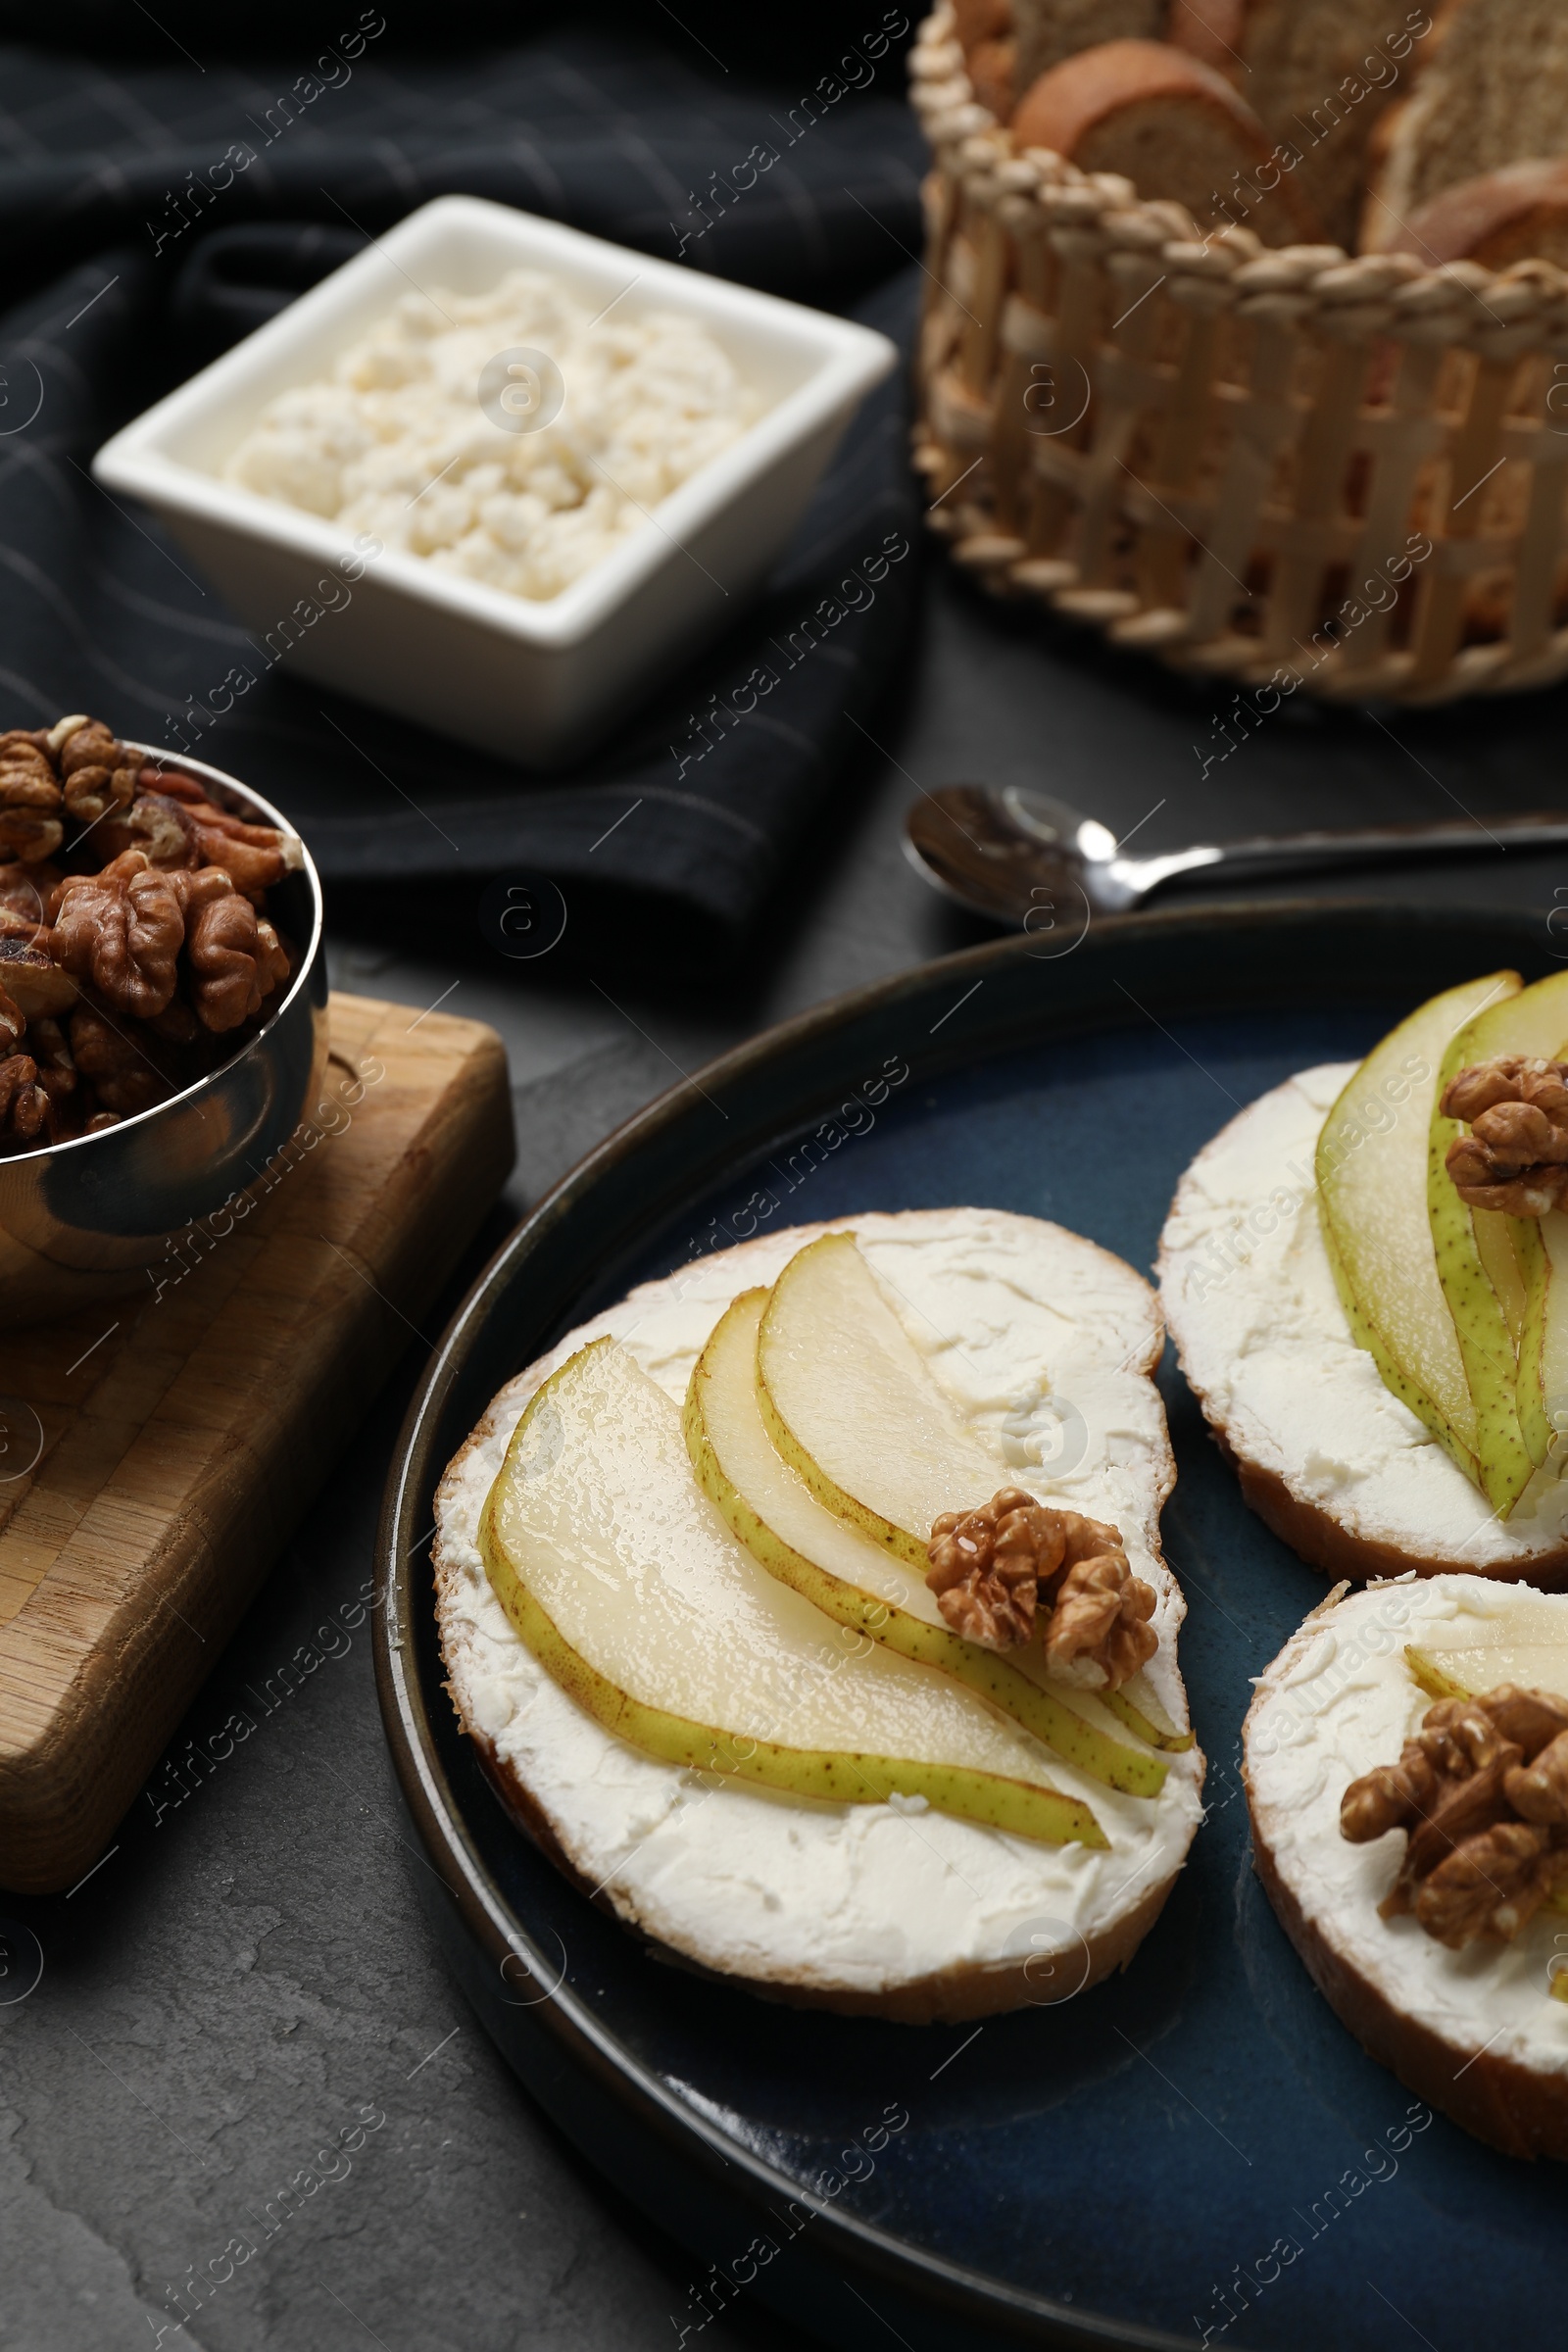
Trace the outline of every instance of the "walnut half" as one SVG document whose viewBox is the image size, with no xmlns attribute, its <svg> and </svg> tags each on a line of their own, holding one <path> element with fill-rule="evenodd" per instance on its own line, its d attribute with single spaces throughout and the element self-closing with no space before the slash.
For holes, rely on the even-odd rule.
<svg viewBox="0 0 1568 2352">
<path fill-rule="evenodd" d="M 172 877 L 184 910 L 194 1010 L 203 1026 L 216 1034 L 232 1030 L 256 1013 L 290 972 L 289 960 L 271 925 L 259 915 L 249 897 L 240 894 L 224 867 L 208 866 L 196 871 L 178 871 Z"/>
<path fill-rule="evenodd" d="M 1568 1698 L 1505 1685 L 1479 1698 L 1448 1699 L 1432 1706 L 1396 1766 L 1381 1766 L 1350 1785 L 1342 1799 L 1341 1833 L 1350 1842 L 1368 1842 L 1397 1828 L 1406 1831 L 1406 1847 L 1397 1877 L 1381 1908 L 1386 1919 L 1412 1912 L 1425 1932 L 1452 1950 L 1484 1937 L 1510 1941 L 1553 1893 L 1568 1882 Z"/>
<path fill-rule="evenodd" d="M 0 733 L 0 858 L 30 864 L 48 858 L 59 848 L 65 831 L 62 818 L 63 793 L 47 755 L 45 738 L 20 729 Z"/>
<path fill-rule="evenodd" d="M 1117 1689 L 1139 1671 L 1158 1646 L 1152 1620 L 1157 1602 L 1152 1587 L 1132 1575 L 1117 1529 L 1040 1502 L 1020 1489 L 1003 1489 L 974 1511 L 942 1514 L 930 1530 L 928 1586 L 937 1595 L 939 1610 L 954 1632 L 992 1649 L 1005 1650 L 1039 1638 L 1052 1671 L 1089 1689 Z"/>
<path fill-rule="evenodd" d="M 92 983 L 106 1003 L 122 1013 L 144 1018 L 163 1012 L 174 992 L 178 956 L 185 937 L 184 915 L 174 877 L 151 867 L 144 853 L 130 849 L 116 858 L 97 875 L 71 876 L 60 886 L 53 917 L 56 959 L 78 981 Z"/>
<path fill-rule="evenodd" d="M 58 763 L 67 812 L 81 824 L 93 826 L 113 809 L 124 809 L 134 798 L 140 763 L 100 720 L 81 718 L 60 722 L 48 738 Z"/>
<path fill-rule="evenodd" d="M 1440 1107 L 1444 1115 L 1468 1123 L 1471 1133 L 1457 1137 L 1448 1149 L 1445 1165 L 1462 1200 L 1471 1207 L 1489 1208 L 1523 1217 L 1539 1217 L 1561 1205 L 1568 1193 L 1568 1065 L 1539 1058 L 1508 1056 L 1461 1069 L 1445 1089 Z"/>
</svg>

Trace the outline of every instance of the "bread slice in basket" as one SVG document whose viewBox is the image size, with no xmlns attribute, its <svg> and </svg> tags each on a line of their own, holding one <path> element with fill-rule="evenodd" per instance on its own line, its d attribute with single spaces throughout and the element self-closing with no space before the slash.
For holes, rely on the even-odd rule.
<svg viewBox="0 0 1568 2352">
<path fill-rule="evenodd" d="M 1363 200 L 1368 149 L 1376 123 L 1394 93 L 1404 86 L 1419 56 L 1414 35 L 1397 10 L 1385 19 L 1364 0 L 1173 0 L 1170 40 L 1230 80 L 1288 157 L 1294 173 L 1330 238 L 1353 251 Z"/>
<path fill-rule="evenodd" d="M 1217 226 L 1244 217 L 1265 243 L 1279 245 L 1318 235 L 1317 217 L 1293 177 L 1273 162 L 1273 145 L 1256 117 L 1222 74 L 1166 42 L 1125 39 L 1106 42 L 1068 59 L 1023 89 L 1010 126 L 1015 149 L 1049 149 L 1086 172 L 1123 176 L 1132 187 L 1182 203 L 1198 224 Z"/>
<path fill-rule="evenodd" d="M 1012 17 L 1016 29 L 1018 93 L 1022 94 L 1043 74 L 1089 47 L 1122 39 L 1159 40 L 1165 31 L 1165 0 L 1013 0 Z"/>
<path fill-rule="evenodd" d="M 1541 1746 L 1568 1717 L 1568 1597 L 1499 1590 L 1485 1579 L 1456 1575 L 1385 1584 L 1324 1604 L 1310 1616 L 1260 1678 L 1244 1732 L 1244 1768 L 1257 1872 L 1282 1924 L 1323 1995 L 1359 2042 L 1423 2099 L 1486 2141 L 1513 2155 L 1568 2158 L 1568 1912 L 1561 1908 L 1568 1826 L 1524 1819 L 1506 1793 L 1511 1766 L 1548 1783 Z M 1392 1777 L 1420 1736 L 1449 1770 L 1434 1773 L 1416 1756 L 1420 1780 L 1400 1791 Z M 1488 1722 L 1458 1698 L 1433 1700 L 1441 1689 L 1490 1694 Z M 1524 1749 L 1501 1743 L 1526 1719 Z M 1488 1751 L 1504 1791 L 1486 1787 Z M 1550 1816 L 1564 1808 L 1536 1802 L 1530 1810 Z M 1360 1782 L 1360 1812 L 1345 1799 Z"/>
<path fill-rule="evenodd" d="M 1391 249 L 1428 202 L 1457 183 L 1521 162 L 1558 157 L 1568 151 L 1568 12 L 1555 0 L 1446 0 L 1422 47 L 1414 90 L 1387 112 L 1380 124 L 1362 225 L 1363 250 Z"/>
<path fill-rule="evenodd" d="M 1163 1339 L 1150 1287 L 1108 1252 L 1057 1227 L 998 1212 L 957 1209 L 846 1219 L 879 1288 L 981 1447 L 994 1449 L 998 1481 L 1119 1528 L 1131 1570 L 1152 1590 L 1158 1647 L 1133 1690 L 1175 1736 L 1166 1753 L 1129 1741 L 1154 1767 L 1152 1797 L 1104 1787 L 943 1674 L 934 1679 L 1048 1784 L 1091 1807 L 1106 1843 L 1051 1843 L 909 1800 L 830 1802 L 682 1766 L 620 1738 L 556 1681 L 518 1635 L 487 1574 L 480 1522 L 528 1401 L 589 1344 L 609 1339 L 660 1389 L 660 1410 L 673 1417 L 714 1329 L 733 1301 L 775 1279 L 825 1227 L 801 1227 L 745 1243 L 638 1289 L 508 1383 L 449 1468 L 438 1494 L 434 1558 L 441 1642 L 455 1706 L 504 1802 L 569 1877 L 667 1954 L 778 1998 L 912 2022 L 966 2018 L 1072 1995 L 1127 1962 L 1160 1911 L 1200 1818 L 1201 1755 L 1175 1744 L 1187 1714 L 1175 1644 L 1185 1603 L 1159 1550 L 1158 1514 L 1175 1475 L 1153 1373 Z M 1086 1690 L 1070 1691 L 1073 1708 L 1126 1742 L 1125 1725 Z M 695 1477 L 684 1508 L 706 1514 L 704 1535 L 730 1532 Z M 824 1643 L 846 1630 L 822 1613 Z"/>
<path fill-rule="evenodd" d="M 1429 265 L 1470 261 L 1497 272 L 1538 258 L 1568 270 L 1568 159 L 1526 162 L 1473 176 L 1442 191 L 1415 214 L 1405 229 L 1391 239 L 1390 251 L 1407 253 Z"/>
</svg>

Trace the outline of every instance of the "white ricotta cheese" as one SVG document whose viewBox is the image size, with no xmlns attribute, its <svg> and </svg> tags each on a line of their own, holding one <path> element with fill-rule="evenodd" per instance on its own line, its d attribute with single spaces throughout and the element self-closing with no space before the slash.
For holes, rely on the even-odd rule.
<svg viewBox="0 0 1568 2352">
<path fill-rule="evenodd" d="M 1357 1065 L 1342 1064 L 1307 1069 L 1248 1107 L 1200 1153 L 1181 1181 L 1161 1241 L 1160 1295 L 1184 1371 L 1238 1454 L 1279 1477 L 1294 1496 L 1326 1511 L 1357 1537 L 1473 1571 L 1528 1564 L 1568 1541 L 1568 1489 L 1554 1460 L 1537 1475 L 1505 1524 L 1410 1410 L 1385 1387 L 1372 1356 L 1354 1342 L 1336 1290 L 1322 1236 L 1312 1160 L 1324 1119 Z"/>
<path fill-rule="evenodd" d="M 649 511 L 740 436 L 765 405 L 707 329 L 691 318 L 664 312 L 632 318 L 612 308 L 602 318 L 550 274 L 517 270 L 486 296 L 414 292 L 341 355 L 328 378 L 286 390 L 271 401 L 224 466 L 225 477 L 265 496 L 321 515 L 450 572 L 536 601 L 555 597 L 647 523 Z M 521 430 L 494 420 L 479 400 L 480 377 L 488 363 L 508 351 L 539 351 L 558 372 L 511 388 Z"/>
<path fill-rule="evenodd" d="M 1178 1870 L 1200 1818 L 1201 1755 L 1173 1755 L 1163 1794 L 1153 1802 L 1117 1794 L 1042 1749 L 1042 1777 L 1088 1801 L 1110 1840 L 1109 1850 L 1050 1846 L 905 1804 L 827 1806 L 730 1783 L 705 1790 L 695 1775 L 640 1753 L 607 1733 L 559 1689 L 518 1640 L 487 1581 L 475 1537 L 480 1512 L 527 1398 L 560 1363 L 600 1333 L 614 1335 L 671 1396 L 682 1399 L 693 1364 L 722 1311 L 743 1289 L 772 1281 L 795 1251 L 826 1227 L 799 1227 L 746 1243 L 643 1288 L 576 1332 L 503 1391 L 442 1488 L 437 1506 L 444 1649 L 460 1701 L 539 1801 L 572 1863 L 645 1932 L 711 1966 L 764 1979 L 880 1992 L 956 1968 L 1060 1953 L 1070 1981 L 1075 1953 Z M 1030 1218 L 964 1209 L 845 1218 L 936 1376 L 999 1447 L 999 1484 L 1024 1475 L 1034 1493 L 1119 1525 L 1133 1569 L 1155 1589 L 1160 1646 L 1147 1676 L 1172 1720 L 1187 1721 L 1175 1642 L 1186 1604 L 1158 1550 L 1158 1512 L 1175 1477 L 1159 1396 L 1149 1375 L 1161 1346 L 1156 1301 L 1131 1268 L 1076 1236 Z M 1114 1733 L 1120 1727 L 1082 1692 L 1072 1701 Z"/>
<path fill-rule="evenodd" d="M 1481 1940 L 1461 1952 L 1450 1951 L 1426 1934 L 1412 1915 L 1384 1921 L 1377 1910 L 1397 1875 L 1407 1839 L 1399 1830 L 1367 1844 L 1352 1844 L 1340 1836 L 1340 1805 L 1348 1786 L 1380 1764 L 1393 1764 L 1431 1703 L 1407 1673 L 1402 1654 L 1407 1642 L 1436 1651 L 1494 1643 L 1504 1637 L 1509 1611 L 1529 1611 L 1535 1637 L 1542 1611 L 1560 1612 L 1565 1661 L 1568 1657 L 1568 1601 L 1456 1574 L 1370 1587 L 1300 1628 L 1260 1681 L 1245 1733 L 1246 1770 L 1257 1828 L 1292 1894 L 1345 1961 L 1396 2006 L 1451 2044 L 1459 2065 L 1482 2045 L 1532 2069 L 1568 2073 L 1568 2005 L 1548 1997 L 1550 1976 L 1568 1953 L 1568 1915 L 1542 1912 L 1510 1945 Z"/>
</svg>

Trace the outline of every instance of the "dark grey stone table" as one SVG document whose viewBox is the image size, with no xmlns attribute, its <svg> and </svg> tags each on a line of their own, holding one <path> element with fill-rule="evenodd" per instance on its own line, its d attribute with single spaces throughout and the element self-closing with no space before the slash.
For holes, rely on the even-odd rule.
<svg viewBox="0 0 1568 2352">
<path fill-rule="evenodd" d="M 108 1861 L 67 1900 L 0 1899 L 11 1951 L 0 1984 L 0 2346 L 7 2352 L 150 2352 L 160 2340 L 236 2352 L 325 2352 L 377 2343 L 387 2352 L 669 2352 L 694 2267 L 594 2180 L 518 2088 L 450 1982 L 427 1928 L 425 1864 L 400 1815 L 380 1730 L 363 1617 L 381 1485 L 420 1351 L 413 1347 L 170 1747 L 172 1758 L 222 1723 L 242 1683 L 260 1687 L 306 1642 L 319 1668 L 180 1803 L 138 1803 Z M 917 790 L 965 777 L 1043 782 L 1153 849 L 1232 830 L 1468 812 L 1477 824 L 1473 858 L 1358 888 L 1536 908 L 1568 905 L 1568 858 L 1502 852 L 1486 831 L 1489 816 L 1560 798 L 1562 699 L 1377 721 L 1328 718 L 1299 699 L 1244 740 L 1225 727 L 1229 694 L 1199 692 L 990 606 L 933 565 L 923 633 L 813 841 L 781 883 L 747 968 L 702 988 L 640 972 L 503 961 L 477 934 L 431 940 L 418 958 L 364 935 L 335 941 L 337 983 L 491 1020 L 508 1041 L 514 1087 L 519 1171 L 485 1247 L 603 1132 L 733 1040 L 827 996 L 985 935 L 921 885 L 900 853 L 902 813 Z M 740 2307 L 708 2331 L 714 2352 L 796 2342 L 766 2315 Z"/>
</svg>

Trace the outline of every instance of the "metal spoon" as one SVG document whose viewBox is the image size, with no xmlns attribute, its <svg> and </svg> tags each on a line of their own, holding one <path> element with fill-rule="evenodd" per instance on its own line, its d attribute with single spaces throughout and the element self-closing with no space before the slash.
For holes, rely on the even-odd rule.
<svg viewBox="0 0 1568 2352">
<path fill-rule="evenodd" d="M 1043 792 L 964 783 L 922 795 L 906 816 L 905 852 L 921 876 L 950 898 L 993 919 L 1019 924 L 1059 892 L 1070 902 L 1080 893 L 1090 913 L 1127 912 L 1175 877 L 1209 870 L 1218 880 L 1415 859 L 1476 851 L 1483 840 L 1522 847 L 1568 844 L 1568 812 L 1545 811 L 1494 818 L 1485 828 L 1471 820 L 1304 832 L 1205 844 L 1149 857 L 1126 857 L 1109 828 Z"/>
</svg>

